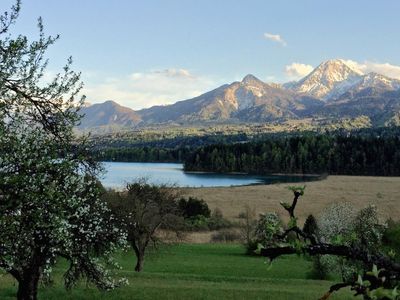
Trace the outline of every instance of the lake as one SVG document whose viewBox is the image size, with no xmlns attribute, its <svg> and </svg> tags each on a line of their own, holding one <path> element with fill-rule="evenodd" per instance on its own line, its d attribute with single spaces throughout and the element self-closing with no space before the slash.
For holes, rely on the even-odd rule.
<svg viewBox="0 0 400 300">
<path fill-rule="evenodd" d="M 298 182 L 314 180 L 318 177 L 314 176 L 274 175 L 265 176 L 234 174 L 201 173 L 189 172 L 183 172 L 183 164 L 171 163 L 143 163 L 121 162 L 103 162 L 106 172 L 101 181 L 103 185 L 108 188 L 122 188 L 127 182 L 131 182 L 143 177 L 147 178 L 150 183 L 159 184 L 163 183 L 170 184 L 175 184 L 181 187 L 213 187 L 236 186 L 256 184 L 268 184 L 280 182 Z"/>
</svg>

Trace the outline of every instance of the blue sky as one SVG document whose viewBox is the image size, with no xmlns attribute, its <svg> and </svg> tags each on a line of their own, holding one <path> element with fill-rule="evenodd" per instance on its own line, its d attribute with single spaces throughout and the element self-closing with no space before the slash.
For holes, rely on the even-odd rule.
<svg viewBox="0 0 400 300">
<path fill-rule="evenodd" d="M 300 78 L 321 62 L 333 58 L 344 58 L 365 71 L 377 71 L 400 79 L 400 43 L 399 38 L 400 20 L 398 16 L 400 1 L 368 1 L 364 0 L 342 1 L 300 0 L 284 1 L 248 0 L 244 1 L 206 0 L 130 0 L 109 1 L 103 0 L 73 0 L 65 1 L 43 0 L 23 0 L 21 14 L 14 30 L 34 38 L 38 32 L 35 25 L 38 16 L 42 16 L 47 34 L 61 34 L 61 39 L 47 52 L 50 59 L 49 75 L 60 69 L 68 56 L 73 55 L 75 69 L 82 71 L 87 99 L 91 103 L 112 99 L 135 109 L 153 105 L 170 103 L 198 95 L 222 84 L 231 82 L 251 73 L 265 81 L 283 82 Z M 2 11 L 6 11 L 14 1 L 2 0 L 0 6 Z"/>
</svg>

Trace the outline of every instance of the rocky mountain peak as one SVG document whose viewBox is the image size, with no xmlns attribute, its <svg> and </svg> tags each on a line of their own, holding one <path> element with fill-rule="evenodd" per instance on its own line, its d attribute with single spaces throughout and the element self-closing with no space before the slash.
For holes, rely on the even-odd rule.
<svg viewBox="0 0 400 300">
<path fill-rule="evenodd" d="M 244 84 L 260 83 L 264 83 L 262 81 L 253 75 L 251 74 L 249 74 L 247 75 L 243 78 L 241 82 Z"/>
<path fill-rule="evenodd" d="M 322 63 L 317 67 L 308 75 L 291 87 L 295 91 L 301 93 L 305 93 L 316 98 L 327 99 L 333 94 L 335 94 L 337 89 L 341 90 L 345 88 L 345 86 L 354 84 L 354 81 L 358 81 L 363 74 L 347 65 L 344 60 L 338 59 L 332 59 Z"/>
</svg>

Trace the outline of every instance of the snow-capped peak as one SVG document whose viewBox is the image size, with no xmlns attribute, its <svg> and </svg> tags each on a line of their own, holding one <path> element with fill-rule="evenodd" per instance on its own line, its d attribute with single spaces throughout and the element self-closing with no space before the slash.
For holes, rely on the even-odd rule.
<svg viewBox="0 0 400 300">
<path fill-rule="evenodd" d="M 342 59 L 333 59 L 324 62 L 314 69 L 311 73 L 295 84 L 290 88 L 297 92 L 306 93 L 316 98 L 320 98 L 325 99 L 330 97 L 333 92 L 334 94 L 337 87 L 341 90 L 347 85 L 351 85 L 360 80 L 362 73 L 352 68 Z"/>
</svg>

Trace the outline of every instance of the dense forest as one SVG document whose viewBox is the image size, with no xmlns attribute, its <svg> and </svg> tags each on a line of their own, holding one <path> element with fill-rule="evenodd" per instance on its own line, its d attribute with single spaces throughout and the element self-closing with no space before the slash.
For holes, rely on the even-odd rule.
<svg viewBox="0 0 400 300">
<path fill-rule="evenodd" d="M 188 147 L 177 148 L 175 149 L 154 147 L 144 146 L 146 147 L 120 147 L 122 148 L 115 147 L 111 148 L 107 148 L 100 150 L 95 153 L 96 158 L 101 161 L 133 162 L 184 162 L 195 149 Z"/>
<path fill-rule="evenodd" d="M 334 174 L 400 176 L 400 138 L 398 134 L 378 135 L 370 135 L 366 134 L 360 135 L 336 135 L 324 134 L 322 135 L 310 135 L 271 139 L 260 142 L 239 143 L 230 145 L 222 144 L 205 146 L 194 151 L 185 161 L 185 170 L 190 171 L 241 172 L 262 174 L 271 173 L 323 173 Z"/>
<path fill-rule="evenodd" d="M 318 133 L 309 131 L 264 133 L 252 136 L 247 134 L 239 134 L 227 135 L 222 132 L 217 134 L 201 136 L 177 136 L 171 139 L 161 140 L 142 137 L 134 142 L 120 137 L 106 138 L 97 143 L 94 154 L 99 161 L 141 162 L 175 162 L 186 163 L 187 170 L 202 170 L 224 172 L 240 171 L 256 173 L 277 172 L 329 172 L 333 174 L 399 174 L 393 168 L 398 170 L 393 161 L 388 160 L 395 151 L 400 133 L 400 127 L 383 127 L 381 128 L 367 128 L 349 131 L 341 129 L 329 132 Z M 382 164 L 375 161 L 375 157 L 383 157 L 388 164 L 383 171 Z M 371 148 L 368 141 L 379 143 L 379 147 Z M 383 154 L 378 154 L 382 145 L 386 145 Z M 339 150 L 337 143 L 342 143 Z M 213 159 L 210 155 L 214 150 Z M 358 164 L 355 170 L 353 164 Z M 364 142 L 357 145 L 359 140 Z M 260 153 L 256 151 L 270 151 Z M 391 144 L 386 144 L 391 140 Z M 331 151 L 326 151 L 327 147 Z M 351 157 L 347 154 L 351 152 Z M 340 156 L 345 154 L 345 158 Z"/>
</svg>

